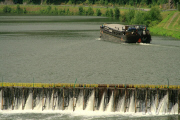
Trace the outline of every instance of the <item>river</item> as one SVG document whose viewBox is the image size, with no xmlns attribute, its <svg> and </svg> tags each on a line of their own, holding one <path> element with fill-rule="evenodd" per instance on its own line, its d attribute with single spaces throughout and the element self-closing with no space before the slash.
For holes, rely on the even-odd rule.
<svg viewBox="0 0 180 120">
<path fill-rule="evenodd" d="M 158 36 L 152 36 L 152 40 L 151 44 L 120 44 L 102 41 L 99 37 L 100 33 L 99 27 L 104 23 L 118 23 L 117 20 L 110 19 L 103 17 L 75 16 L 0 16 L 0 78 L 5 82 L 15 82 L 32 83 L 33 81 L 37 83 L 74 83 L 77 78 L 77 83 L 98 84 L 150 84 L 167 85 L 169 80 L 169 85 L 180 85 L 180 41 L 170 37 Z M 120 116 L 115 113 L 102 114 L 90 113 L 86 113 L 78 115 L 80 113 L 68 112 L 60 113 L 51 111 L 46 113 L 39 113 L 13 112 L 12 113 L 6 112 L 0 112 L 1 119 L 60 119 L 113 119 L 111 120 L 120 119 L 144 119 L 144 117 L 149 120 L 156 119 L 168 120 L 173 119 L 180 119 L 180 116 L 173 116 L 169 115 L 161 116 L 143 116 L 139 115 L 131 117 L 122 115 Z"/>
</svg>

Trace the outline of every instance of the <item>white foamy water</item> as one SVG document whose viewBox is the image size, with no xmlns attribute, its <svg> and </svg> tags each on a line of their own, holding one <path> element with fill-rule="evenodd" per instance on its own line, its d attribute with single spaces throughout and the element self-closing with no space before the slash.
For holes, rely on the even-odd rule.
<svg viewBox="0 0 180 120">
<path fill-rule="evenodd" d="M 77 101 L 75 110 L 77 111 L 81 110 L 79 111 L 83 110 L 83 92 L 81 91 L 78 97 L 78 100 Z"/>
<path fill-rule="evenodd" d="M 12 109 L 4 110 L 0 110 L 0 116 L 3 115 L 7 115 L 9 116 L 17 114 L 17 119 L 21 117 L 18 117 L 18 114 L 25 115 L 27 116 L 32 114 L 32 116 L 35 115 L 44 116 L 42 115 L 47 115 L 50 117 L 40 119 L 72 119 L 76 117 L 79 117 L 85 119 L 97 119 L 107 117 L 115 118 L 113 119 L 120 118 L 125 118 L 144 117 L 158 116 L 171 115 L 178 114 L 177 110 L 178 106 L 176 103 L 172 108 L 169 113 L 168 113 L 166 109 L 167 103 L 166 105 L 167 99 L 167 95 L 165 95 L 161 101 L 160 101 L 158 109 L 158 113 L 157 111 L 152 109 L 155 103 L 155 99 L 151 107 L 151 112 L 144 114 L 144 112 L 140 112 L 134 113 L 135 106 L 134 105 L 134 95 L 132 95 L 129 102 L 128 103 L 129 109 L 128 111 L 124 113 L 124 95 L 123 97 L 119 99 L 118 106 L 118 111 L 114 112 L 113 111 L 113 105 L 114 103 L 113 92 L 108 103 L 105 111 L 103 111 L 104 105 L 104 93 L 101 100 L 100 107 L 98 111 L 93 111 L 94 91 L 93 91 L 88 100 L 86 109 L 84 111 L 83 108 L 83 96 L 82 92 L 80 92 L 76 105 L 75 111 L 73 111 L 73 104 L 72 98 L 70 99 L 69 104 L 69 105 L 66 110 L 61 110 L 57 109 L 53 110 L 52 109 L 50 104 L 52 102 L 52 95 L 48 97 L 51 97 L 51 100 L 49 99 L 48 98 L 46 102 L 51 102 L 49 103 L 46 103 L 47 106 L 49 104 L 49 105 L 48 109 L 42 110 L 42 98 L 36 98 L 36 105 L 32 111 L 32 94 L 30 93 L 25 105 L 25 109 L 24 110 L 20 110 L 22 109 L 21 107 L 17 110 L 10 110 Z M 69 116 L 68 118 L 66 117 Z M 1 99 L 0 101 L 1 103 Z"/>
<path fill-rule="evenodd" d="M 104 97 L 105 93 L 103 93 L 103 94 L 100 105 L 99 111 L 103 112 L 104 110 Z"/>
<path fill-rule="evenodd" d="M 114 102 L 113 99 L 114 101 L 113 97 L 114 99 L 113 93 L 112 91 L 112 94 L 110 98 L 110 100 L 107 106 L 106 111 L 109 112 L 113 112 L 113 106 Z"/>
<path fill-rule="evenodd" d="M 26 102 L 24 109 L 27 110 L 32 110 L 32 93 L 29 93 L 29 96 Z"/>
<path fill-rule="evenodd" d="M 93 111 L 93 106 L 94 98 L 94 94 L 95 94 L 93 90 L 91 94 L 91 95 L 87 103 L 87 106 L 85 110 L 88 111 Z"/>
<path fill-rule="evenodd" d="M 130 99 L 129 112 L 135 112 L 135 108 L 134 99 L 134 94 L 132 92 L 132 95 Z"/>
</svg>

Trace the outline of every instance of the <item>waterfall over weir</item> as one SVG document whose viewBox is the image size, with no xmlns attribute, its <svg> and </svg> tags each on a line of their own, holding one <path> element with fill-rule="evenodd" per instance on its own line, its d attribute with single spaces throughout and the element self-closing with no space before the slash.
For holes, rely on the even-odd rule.
<svg viewBox="0 0 180 120">
<path fill-rule="evenodd" d="M 1 110 L 25 110 L 48 111 L 46 110 L 56 111 L 60 110 L 63 111 L 92 111 L 107 112 L 126 113 L 140 113 L 152 115 L 167 114 L 179 114 L 179 107 L 180 95 L 179 89 L 173 89 L 141 88 L 126 88 L 106 87 L 100 87 L 44 87 L 40 88 L 30 87 L 0 87 L 0 106 Z"/>
</svg>

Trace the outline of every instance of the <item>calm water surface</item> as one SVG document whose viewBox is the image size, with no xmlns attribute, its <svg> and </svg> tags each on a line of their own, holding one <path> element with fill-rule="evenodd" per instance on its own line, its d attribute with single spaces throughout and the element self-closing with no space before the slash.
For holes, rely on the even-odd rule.
<svg viewBox="0 0 180 120">
<path fill-rule="evenodd" d="M 116 84 L 167 84 L 168 79 L 171 85 L 180 85 L 180 41 L 169 37 L 152 36 L 152 44 L 120 44 L 109 42 L 101 41 L 99 37 L 99 26 L 104 23 L 119 23 L 116 21 L 101 17 L 57 16 L 0 16 L 0 80 L 2 79 L 6 82 L 32 82 L 34 77 L 35 82 L 40 83 L 74 83 L 77 78 L 77 83 L 86 83 L 95 84 L 99 83 Z M 14 113 L 12 114 L 4 113 L 0 115 L 1 119 L 109 119 L 115 120 L 116 119 L 144 119 L 143 116 L 139 117 L 120 116 L 115 114 L 107 116 L 101 115 L 85 117 L 87 116 L 77 116 L 73 113 L 66 114 L 54 113 L 45 114 L 43 113 L 36 113 L 26 114 Z M 180 118 L 179 116 L 162 116 L 146 117 L 144 118 L 150 120 L 156 119 L 167 120 Z"/>
</svg>

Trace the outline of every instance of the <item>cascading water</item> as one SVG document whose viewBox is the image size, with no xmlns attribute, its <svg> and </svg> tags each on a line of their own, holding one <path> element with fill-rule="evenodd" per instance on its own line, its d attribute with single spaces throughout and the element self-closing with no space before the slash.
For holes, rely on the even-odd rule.
<svg viewBox="0 0 180 120">
<path fill-rule="evenodd" d="M 78 95 L 78 100 L 77 101 L 75 110 L 77 111 L 80 110 L 80 111 L 83 110 L 83 103 L 82 105 L 83 101 L 83 92 L 80 92 L 79 97 Z"/>
<path fill-rule="evenodd" d="M 104 111 L 104 97 L 105 93 L 103 93 L 103 94 L 100 105 L 99 111 Z"/>
<path fill-rule="evenodd" d="M 161 114 L 169 113 L 168 112 L 168 107 L 167 109 L 168 100 L 168 96 L 166 94 L 162 100 L 161 100 L 159 104 L 158 111 L 157 112 Z"/>
<path fill-rule="evenodd" d="M 133 93 L 130 99 L 129 110 L 129 112 L 135 112 L 135 108 L 134 99 L 134 95 Z"/>
<path fill-rule="evenodd" d="M 113 102 L 114 104 L 113 99 L 113 91 L 109 102 L 106 109 L 107 112 L 112 112 L 113 110 Z"/>
<path fill-rule="evenodd" d="M 28 96 L 22 98 L 21 96 L 18 100 L 18 98 L 14 96 L 13 101 L 14 111 L 22 111 L 23 102 L 25 104 L 24 109 L 24 111 L 31 111 L 35 110 L 36 111 L 54 111 L 62 110 L 62 96 L 58 93 L 53 94 L 52 92 L 47 92 L 47 94 L 43 96 L 40 92 L 38 93 L 34 93 L 34 98 L 32 92 L 28 92 Z M 90 91 L 90 97 L 86 96 L 88 101 L 84 101 L 84 97 L 82 89 L 78 94 L 77 99 L 75 96 L 74 99 L 74 111 L 76 112 L 80 111 L 85 112 L 93 111 L 93 105 L 99 105 L 99 110 L 97 106 L 95 111 L 101 113 L 101 114 L 105 112 L 113 112 L 114 110 L 114 104 L 118 103 L 117 104 L 116 110 L 115 112 L 117 113 L 124 114 L 125 100 L 125 94 L 124 96 L 122 92 L 121 98 L 120 96 L 117 97 L 118 99 L 116 103 L 114 103 L 115 99 L 114 98 L 114 94 L 113 90 L 110 94 L 107 95 L 112 95 L 107 97 L 109 102 L 105 105 L 104 101 L 105 97 L 105 92 L 103 91 L 101 98 L 99 96 L 99 100 L 95 98 L 95 91 Z M 157 99 L 157 95 L 155 93 L 153 96 L 149 96 L 152 98 L 148 100 L 148 107 L 150 107 L 149 111 L 147 111 L 146 115 L 155 115 L 174 114 L 178 114 L 178 105 L 177 101 L 174 103 L 169 102 L 169 107 L 170 109 L 167 108 L 168 101 L 168 97 L 167 95 L 161 96 L 161 100 Z M 126 96 L 127 107 L 126 112 L 127 113 L 134 114 L 135 112 L 135 99 L 134 92 L 130 92 L 131 95 Z M 136 107 L 138 107 L 136 112 L 145 115 L 145 100 L 140 99 L 140 100 L 137 99 L 136 103 Z M 72 112 L 73 110 L 73 99 L 72 95 L 69 95 L 69 100 L 67 106 L 66 106 L 64 111 L 67 111 Z M 4 111 L 7 110 L 11 110 L 12 108 L 11 103 L 7 108 L 3 107 Z M 0 91 L 0 106 L 1 108 L 2 101 L 2 91 Z M 84 109 L 83 111 L 83 102 L 85 102 L 84 104 L 86 104 Z M 6 105 L 5 100 L 2 105 Z M 34 101 L 34 106 L 31 105 Z M 3 98 L 3 99 L 7 99 L 8 98 Z M 35 108 L 32 110 L 32 108 L 33 107 Z M 106 108 L 106 109 L 103 108 L 107 107 Z M 157 110 L 156 108 L 157 105 Z"/>
<path fill-rule="evenodd" d="M 93 111 L 93 107 L 94 95 L 94 91 L 93 91 L 87 103 L 87 106 L 85 110 L 88 111 Z"/>
<path fill-rule="evenodd" d="M 36 107 L 35 105 L 34 110 L 42 110 L 42 98 L 36 98 Z"/>
<path fill-rule="evenodd" d="M 125 96 L 121 97 L 123 98 L 118 98 L 120 99 L 118 103 L 118 112 L 124 112 L 124 106 Z"/>
<path fill-rule="evenodd" d="M 32 111 L 32 93 L 29 93 L 29 96 L 26 102 L 24 109 L 26 110 L 30 110 L 31 109 Z"/>
</svg>

